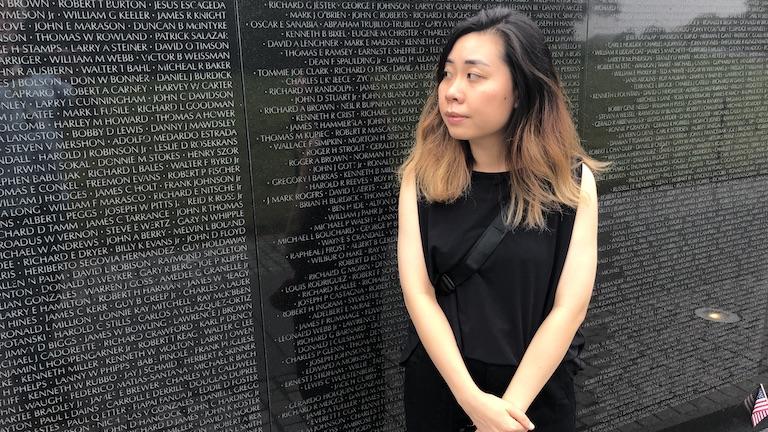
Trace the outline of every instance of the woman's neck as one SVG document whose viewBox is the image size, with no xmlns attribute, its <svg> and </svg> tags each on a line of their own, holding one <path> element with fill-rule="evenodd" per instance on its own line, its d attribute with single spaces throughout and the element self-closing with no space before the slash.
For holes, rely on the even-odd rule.
<svg viewBox="0 0 768 432">
<path fill-rule="evenodd" d="M 506 163 L 503 141 L 500 139 L 486 139 L 469 140 L 469 145 L 474 161 L 473 170 L 483 172 L 501 172 L 509 170 Z"/>
</svg>

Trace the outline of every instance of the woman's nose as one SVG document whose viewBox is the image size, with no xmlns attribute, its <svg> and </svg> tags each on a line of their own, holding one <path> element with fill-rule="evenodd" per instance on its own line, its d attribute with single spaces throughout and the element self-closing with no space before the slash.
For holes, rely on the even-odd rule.
<svg viewBox="0 0 768 432">
<path fill-rule="evenodd" d="M 463 84 L 461 83 L 461 79 L 457 79 L 452 80 L 448 85 L 446 92 L 446 97 L 449 101 L 454 100 L 460 102 L 463 100 Z"/>
</svg>

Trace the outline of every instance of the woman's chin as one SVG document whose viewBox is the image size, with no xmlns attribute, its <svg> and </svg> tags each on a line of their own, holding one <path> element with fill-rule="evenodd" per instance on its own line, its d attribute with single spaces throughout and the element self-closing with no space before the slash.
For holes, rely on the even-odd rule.
<svg viewBox="0 0 768 432">
<path fill-rule="evenodd" d="M 472 138 L 468 134 L 459 132 L 460 131 L 452 130 L 449 127 L 448 131 L 449 135 L 453 138 L 457 140 L 468 140 Z"/>
</svg>

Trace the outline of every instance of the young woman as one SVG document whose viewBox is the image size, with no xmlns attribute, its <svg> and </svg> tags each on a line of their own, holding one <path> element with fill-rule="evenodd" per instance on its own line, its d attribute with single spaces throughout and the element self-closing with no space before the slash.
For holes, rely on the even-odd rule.
<svg viewBox="0 0 768 432">
<path fill-rule="evenodd" d="M 483 432 L 524 431 L 575 431 L 575 405 L 573 383 L 566 353 L 587 311 L 596 274 L 598 213 L 595 174 L 609 165 L 590 158 L 582 147 L 569 112 L 567 99 L 541 32 L 529 18 L 508 9 L 486 10 L 458 25 L 449 36 L 436 69 L 437 86 L 424 106 L 417 129 L 415 146 L 400 170 L 398 261 L 400 279 L 411 326 L 400 360 L 405 369 L 404 396 L 407 431 L 439 432 L 473 430 Z M 477 271 L 447 294 L 435 289 L 440 275 L 458 264 L 500 211 L 507 230 L 500 243 Z"/>
</svg>

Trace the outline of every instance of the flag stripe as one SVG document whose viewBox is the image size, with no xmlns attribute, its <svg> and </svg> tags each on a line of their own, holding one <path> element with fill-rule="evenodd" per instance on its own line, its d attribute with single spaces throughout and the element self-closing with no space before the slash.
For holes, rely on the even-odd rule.
<svg viewBox="0 0 768 432">
<path fill-rule="evenodd" d="M 768 398 L 765 391 L 763 384 L 760 384 L 759 390 L 756 397 L 755 404 L 752 410 L 751 420 L 753 427 L 756 427 L 759 422 L 768 416 Z"/>
</svg>

